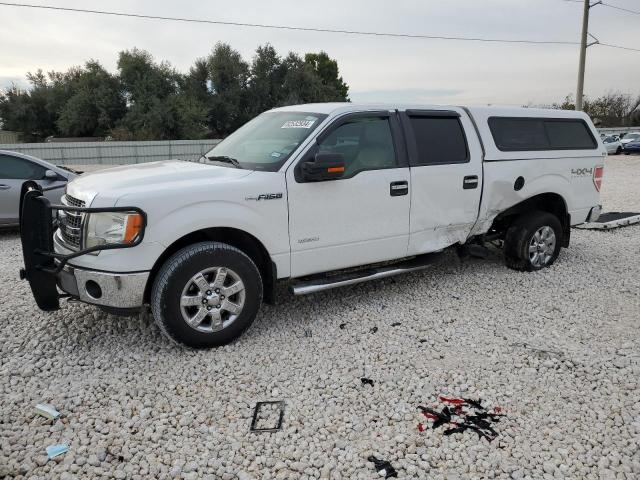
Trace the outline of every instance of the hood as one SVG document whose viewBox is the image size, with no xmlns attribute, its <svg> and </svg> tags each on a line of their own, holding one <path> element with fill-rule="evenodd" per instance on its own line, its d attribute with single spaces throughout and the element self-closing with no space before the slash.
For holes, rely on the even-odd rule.
<svg viewBox="0 0 640 480">
<path fill-rule="evenodd" d="M 115 200 L 127 194 L 151 190 L 160 191 L 166 188 L 174 188 L 184 183 L 203 182 L 226 182 L 240 179 L 252 173 L 252 171 L 220 166 L 176 160 L 164 161 L 130 165 L 104 169 L 99 171 L 82 175 L 76 178 L 67 185 L 67 193 L 74 197 L 85 201 L 88 206 L 96 196 Z"/>
</svg>

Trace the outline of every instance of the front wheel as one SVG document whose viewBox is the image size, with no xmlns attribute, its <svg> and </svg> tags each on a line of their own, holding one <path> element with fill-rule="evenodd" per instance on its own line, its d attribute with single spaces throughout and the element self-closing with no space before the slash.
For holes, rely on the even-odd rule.
<svg viewBox="0 0 640 480">
<path fill-rule="evenodd" d="M 563 231 L 559 219 L 554 215 L 547 212 L 536 211 L 529 214 L 524 215 L 514 221 L 507 231 L 505 238 L 504 251 L 506 265 L 510 268 L 522 271 L 534 271 L 548 267 L 554 263 L 560 253 Z"/>
<path fill-rule="evenodd" d="M 168 259 L 156 276 L 151 293 L 151 307 L 154 319 L 165 336 L 174 341 L 195 348 L 207 348 L 225 345 L 239 337 L 253 322 L 261 305 L 263 292 L 260 272 L 251 258 L 237 248 L 218 242 L 202 242 L 184 248 Z"/>
<path fill-rule="evenodd" d="M 622 147 L 618 147 L 616 151 L 616 155 L 620 155 L 622 152 Z"/>
</svg>

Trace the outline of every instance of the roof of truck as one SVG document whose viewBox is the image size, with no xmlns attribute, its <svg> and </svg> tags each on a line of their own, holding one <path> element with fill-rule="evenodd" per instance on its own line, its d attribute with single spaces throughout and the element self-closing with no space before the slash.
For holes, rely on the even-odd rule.
<svg viewBox="0 0 640 480">
<path fill-rule="evenodd" d="M 370 110 L 406 110 L 410 109 L 421 110 L 455 110 L 467 107 L 474 117 L 504 116 L 533 117 L 572 118 L 584 118 L 588 117 L 583 112 L 570 110 L 547 109 L 520 107 L 486 106 L 467 106 L 411 104 L 401 103 L 364 103 L 335 102 L 331 103 L 315 103 L 295 105 L 277 108 L 273 111 L 294 111 L 325 114 L 337 114 Z"/>
</svg>

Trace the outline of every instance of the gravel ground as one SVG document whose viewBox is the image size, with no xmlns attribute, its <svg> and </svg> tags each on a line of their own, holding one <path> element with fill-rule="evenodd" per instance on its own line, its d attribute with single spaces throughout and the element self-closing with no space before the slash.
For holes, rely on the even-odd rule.
<svg viewBox="0 0 640 480">
<path fill-rule="evenodd" d="M 497 253 L 486 260 L 459 261 L 451 255 L 429 271 L 296 299 L 283 292 L 277 307 L 265 306 L 253 327 L 235 344 L 212 351 L 182 350 L 163 338 L 149 318 L 120 319 L 80 304 L 67 304 L 61 311 L 47 315 L 36 309 L 26 283 L 16 279 L 21 257 L 17 233 L 0 235 L 0 350 L 0 478 L 149 478 L 220 479 L 319 478 L 378 479 L 368 455 L 391 461 L 401 478 L 457 479 L 468 478 L 546 478 L 631 479 L 640 478 L 640 324 L 640 225 L 609 232 L 573 230 L 572 245 L 552 268 L 533 275 L 507 271 Z M 506 415 L 496 427 L 499 437 L 491 443 L 469 432 L 444 437 L 441 429 L 418 432 L 417 422 L 430 423 L 418 414 L 417 405 L 434 405 L 439 394 L 482 399 L 487 406 L 501 406 Z M 640 157 L 615 157 L 608 159 L 603 197 L 605 210 L 640 210 Z M 284 430 L 277 433 L 249 433 L 253 406 L 260 400 L 285 400 Z M 51 425 L 34 416 L 33 409 L 38 402 L 54 403 L 67 417 Z M 70 452 L 49 462 L 44 451 L 48 445 L 69 442 Z M 374 385 L 362 385 L 360 377 L 372 378 Z"/>
</svg>

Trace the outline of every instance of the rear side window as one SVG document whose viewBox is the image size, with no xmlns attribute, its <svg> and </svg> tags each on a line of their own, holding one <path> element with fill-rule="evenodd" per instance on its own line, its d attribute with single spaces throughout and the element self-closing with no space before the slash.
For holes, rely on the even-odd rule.
<svg viewBox="0 0 640 480">
<path fill-rule="evenodd" d="M 528 151 L 551 150 L 574 150 L 597 149 L 597 143 L 586 123 L 579 119 L 514 118 L 502 117 L 491 117 L 489 121 L 489 126 L 497 147 L 502 151 Z"/>
<path fill-rule="evenodd" d="M 467 163 L 469 158 L 467 144 L 462 126 L 457 116 L 438 117 L 420 116 L 409 116 L 409 120 L 415 141 L 416 150 L 416 158 L 412 161 L 416 166 L 444 164 Z"/>
<path fill-rule="evenodd" d="M 43 179 L 46 171 L 44 167 L 24 159 L 6 155 L 0 155 L 0 179 L 37 180 Z"/>
</svg>

